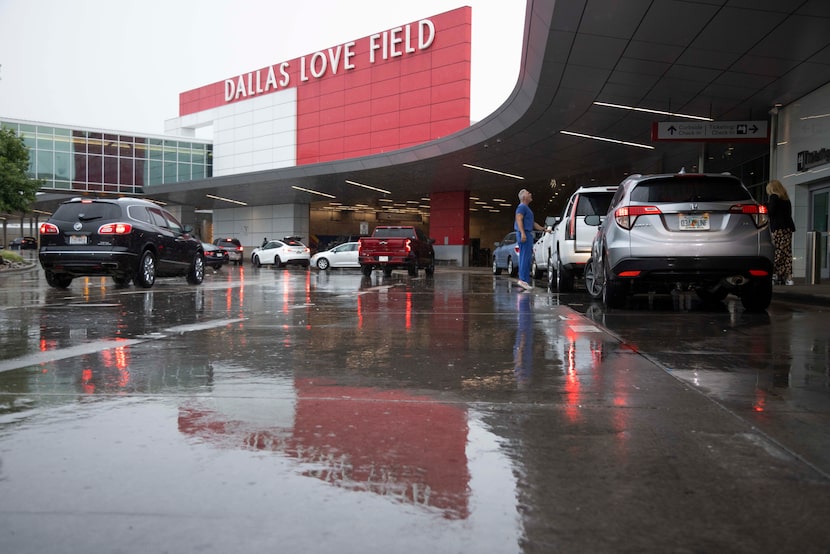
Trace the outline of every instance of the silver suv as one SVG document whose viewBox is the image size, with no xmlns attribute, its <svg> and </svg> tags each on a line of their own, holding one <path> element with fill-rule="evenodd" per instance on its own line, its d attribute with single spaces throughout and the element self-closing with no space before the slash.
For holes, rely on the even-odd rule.
<svg viewBox="0 0 830 554">
<path fill-rule="evenodd" d="M 722 301 L 730 292 L 739 296 L 745 309 L 752 311 L 764 311 L 771 302 L 774 252 L 766 207 L 758 203 L 736 177 L 726 174 L 681 174 L 634 175 L 623 181 L 614 196 L 604 221 L 598 216 L 587 216 L 586 223 L 599 226 L 585 270 L 586 287 L 593 298 L 601 298 L 608 307 L 622 307 L 627 295 L 642 292 L 670 292 L 674 290 L 694 290 L 703 301 Z"/>
</svg>

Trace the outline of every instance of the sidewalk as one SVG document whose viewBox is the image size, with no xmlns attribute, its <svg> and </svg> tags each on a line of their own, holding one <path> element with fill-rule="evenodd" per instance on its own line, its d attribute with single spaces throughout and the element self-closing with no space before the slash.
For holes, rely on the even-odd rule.
<svg viewBox="0 0 830 554">
<path fill-rule="evenodd" d="M 773 299 L 805 303 L 826 306 L 830 306 L 830 280 L 824 280 L 817 284 L 808 284 L 804 278 L 795 278 L 795 284 L 791 286 L 781 285 L 775 285 L 773 289 Z"/>
</svg>

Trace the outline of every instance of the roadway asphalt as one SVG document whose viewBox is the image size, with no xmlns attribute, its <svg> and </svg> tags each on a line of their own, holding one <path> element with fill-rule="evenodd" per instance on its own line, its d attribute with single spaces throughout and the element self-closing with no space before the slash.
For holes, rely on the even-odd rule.
<svg viewBox="0 0 830 554">
<path fill-rule="evenodd" d="M 159 279 L 152 289 L 114 287 L 110 279 L 79 279 L 67 290 L 50 289 L 34 267 L 0 276 L 0 549 L 9 553 L 287 552 L 332 553 L 739 553 L 830 552 L 830 447 L 826 432 L 828 420 L 826 310 L 812 307 L 827 299 L 827 285 L 776 287 L 776 298 L 804 301 L 804 309 L 775 302 L 767 314 L 746 314 L 733 299 L 718 311 L 622 310 L 585 315 L 540 287 L 525 294 L 506 276 L 492 276 L 487 268 L 438 268 L 432 278 L 375 274 L 366 279 L 357 271 L 279 270 L 246 266 L 208 272 L 204 284 L 193 287 L 181 279 Z"/>
</svg>

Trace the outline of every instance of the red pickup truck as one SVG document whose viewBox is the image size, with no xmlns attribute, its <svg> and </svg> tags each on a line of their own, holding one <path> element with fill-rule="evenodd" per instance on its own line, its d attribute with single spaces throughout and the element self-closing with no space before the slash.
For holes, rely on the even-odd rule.
<svg viewBox="0 0 830 554">
<path fill-rule="evenodd" d="M 378 268 L 383 270 L 384 275 L 389 276 L 394 268 L 406 268 L 411 276 L 417 276 L 418 268 L 423 268 L 427 275 L 433 275 L 435 267 L 435 256 L 433 246 L 434 240 L 428 237 L 420 230 L 412 226 L 377 226 L 370 237 L 360 237 L 359 242 L 358 257 L 362 272 L 366 276 L 370 276 L 373 269 Z"/>
</svg>

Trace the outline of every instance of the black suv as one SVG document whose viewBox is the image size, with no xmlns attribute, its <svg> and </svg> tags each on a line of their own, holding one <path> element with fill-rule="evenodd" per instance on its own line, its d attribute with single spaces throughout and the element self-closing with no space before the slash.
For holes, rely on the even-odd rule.
<svg viewBox="0 0 830 554">
<path fill-rule="evenodd" d="M 40 225 L 40 242 L 39 259 L 49 285 L 58 288 L 67 288 L 75 277 L 109 275 L 118 285 L 125 286 L 132 280 L 140 287 L 151 288 L 157 277 L 174 276 L 185 276 L 190 284 L 200 284 L 204 276 L 204 260 L 202 243 L 192 236 L 192 227 L 180 224 L 173 215 L 154 203 L 136 198 L 101 199 L 83 199 L 77 198 L 61 204 L 48 221 Z"/>
</svg>

